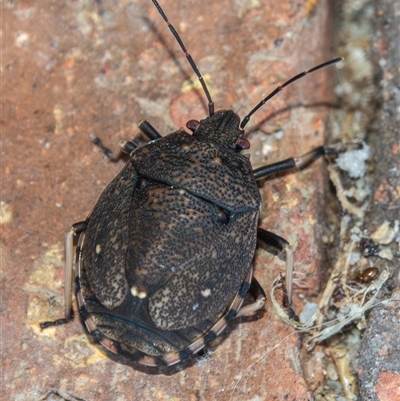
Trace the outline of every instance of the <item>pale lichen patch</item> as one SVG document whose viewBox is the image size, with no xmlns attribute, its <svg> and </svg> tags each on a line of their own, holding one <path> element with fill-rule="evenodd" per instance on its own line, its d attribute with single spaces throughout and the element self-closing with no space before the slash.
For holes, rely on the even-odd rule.
<svg viewBox="0 0 400 401">
<path fill-rule="evenodd" d="M 4 224 L 11 223 L 11 222 L 13 218 L 13 209 L 11 205 L 3 201 L 1 201 L 0 204 L 0 224 Z"/>
</svg>

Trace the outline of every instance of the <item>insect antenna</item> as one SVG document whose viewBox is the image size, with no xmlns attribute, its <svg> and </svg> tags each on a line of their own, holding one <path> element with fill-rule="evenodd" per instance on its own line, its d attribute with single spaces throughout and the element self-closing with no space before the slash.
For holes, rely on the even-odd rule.
<svg viewBox="0 0 400 401">
<path fill-rule="evenodd" d="M 214 104 L 211 98 L 210 94 L 203 78 L 194 61 L 192 57 L 188 52 L 183 42 L 178 33 L 174 27 L 169 21 L 164 12 L 159 4 L 156 0 L 151 0 L 164 20 L 181 48 L 193 70 L 197 76 L 207 98 L 208 104 L 209 116 L 212 116 L 214 113 Z"/>
<path fill-rule="evenodd" d="M 304 71 L 294 76 L 276 88 L 256 105 L 244 118 L 240 125 L 241 130 L 246 126 L 249 121 L 251 116 L 259 109 L 268 101 L 282 90 L 283 88 L 296 81 L 308 74 L 318 70 L 339 62 L 343 60 L 343 57 L 338 57 L 331 60 L 316 66 L 309 70 Z"/>
</svg>

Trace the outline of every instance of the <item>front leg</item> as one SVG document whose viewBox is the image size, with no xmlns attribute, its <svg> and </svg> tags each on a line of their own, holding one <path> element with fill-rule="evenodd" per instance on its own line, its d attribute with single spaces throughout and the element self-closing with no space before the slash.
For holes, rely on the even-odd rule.
<svg viewBox="0 0 400 401">
<path fill-rule="evenodd" d="M 140 140 L 134 139 L 131 141 L 127 141 L 123 140 L 119 141 L 114 150 L 112 151 L 104 145 L 100 138 L 96 137 L 92 137 L 92 141 L 96 146 L 100 148 L 106 159 L 112 162 L 116 162 L 123 158 L 127 155 L 129 156 L 137 147 L 143 144 Z M 158 139 L 162 137 L 154 127 L 146 120 L 142 120 L 138 125 L 139 128 L 142 133 L 145 134 L 150 141 Z"/>
</svg>

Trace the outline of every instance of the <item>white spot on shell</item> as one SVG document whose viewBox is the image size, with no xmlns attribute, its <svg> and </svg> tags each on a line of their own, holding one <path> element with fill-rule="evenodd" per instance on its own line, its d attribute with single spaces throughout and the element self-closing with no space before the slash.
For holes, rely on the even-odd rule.
<svg viewBox="0 0 400 401">
<path fill-rule="evenodd" d="M 206 288 L 206 289 L 201 291 L 201 293 L 203 297 L 207 297 L 211 294 L 211 290 L 210 288 Z"/>
<path fill-rule="evenodd" d="M 199 303 L 196 303 L 192 305 L 192 307 L 193 311 L 197 309 L 199 305 Z"/>
<path fill-rule="evenodd" d="M 100 254 L 101 250 L 101 244 L 97 244 L 95 250 L 96 254 Z"/>
<path fill-rule="evenodd" d="M 219 157 L 218 156 L 214 157 L 214 158 L 210 160 L 210 163 L 214 165 L 222 165 L 222 159 Z"/>
<path fill-rule="evenodd" d="M 144 291 L 140 291 L 137 286 L 132 286 L 131 289 L 131 294 L 134 296 L 140 298 L 138 299 L 143 299 L 147 297 L 147 293 Z"/>
</svg>

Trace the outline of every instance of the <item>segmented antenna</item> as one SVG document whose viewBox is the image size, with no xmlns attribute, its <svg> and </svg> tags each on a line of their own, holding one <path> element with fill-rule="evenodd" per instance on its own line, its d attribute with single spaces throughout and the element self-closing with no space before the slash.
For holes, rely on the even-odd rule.
<svg viewBox="0 0 400 401">
<path fill-rule="evenodd" d="M 214 114 L 214 104 L 204 80 L 191 55 L 187 51 L 182 40 L 173 25 L 169 21 L 157 0 L 151 0 L 164 20 L 184 53 L 193 70 L 197 76 L 208 100 L 209 117 Z M 343 60 L 343 57 L 338 57 L 331 60 L 296 75 L 277 87 L 263 99 L 245 116 L 240 125 L 242 131 L 249 121 L 251 116 L 267 102 L 284 88 L 295 81 L 296 81 L 308 74 L 331 65 L 339 62 Z"/>
<path fill-rule="evenodd" d="M 315 71 L 326 67 L 339 62 L 343 60 L 343 57 L 338 57 L 323 63 L 309 70 L 304 71 L 296 75 L 285 82 L 281 85 L 276 88 L 262 100 L 245 116 L 240 125 L 240 127 L 242 130 L 249 121 L 251 116 L 259 109 L 269 100 L 281 91 L 285 87 L 297 80 L 298 80 L 306 75 Z"/>
<path fill-rule="evenodd" d="M 208 104 L 209 114 L 210 118 L 214 113 L 214 104 L 212 100 L 209 92 L 204 80 L 193 59 L 191 55 L 187 51 L 182 40 L 173 25 L 170 23 L 161 7 L 156 0 L 151 0 L 164 20 L 167 24 L 170 30 L 180 46 L 192 68 L 195 73 L 196 74 L 208 100 Z"/>
</svg>

